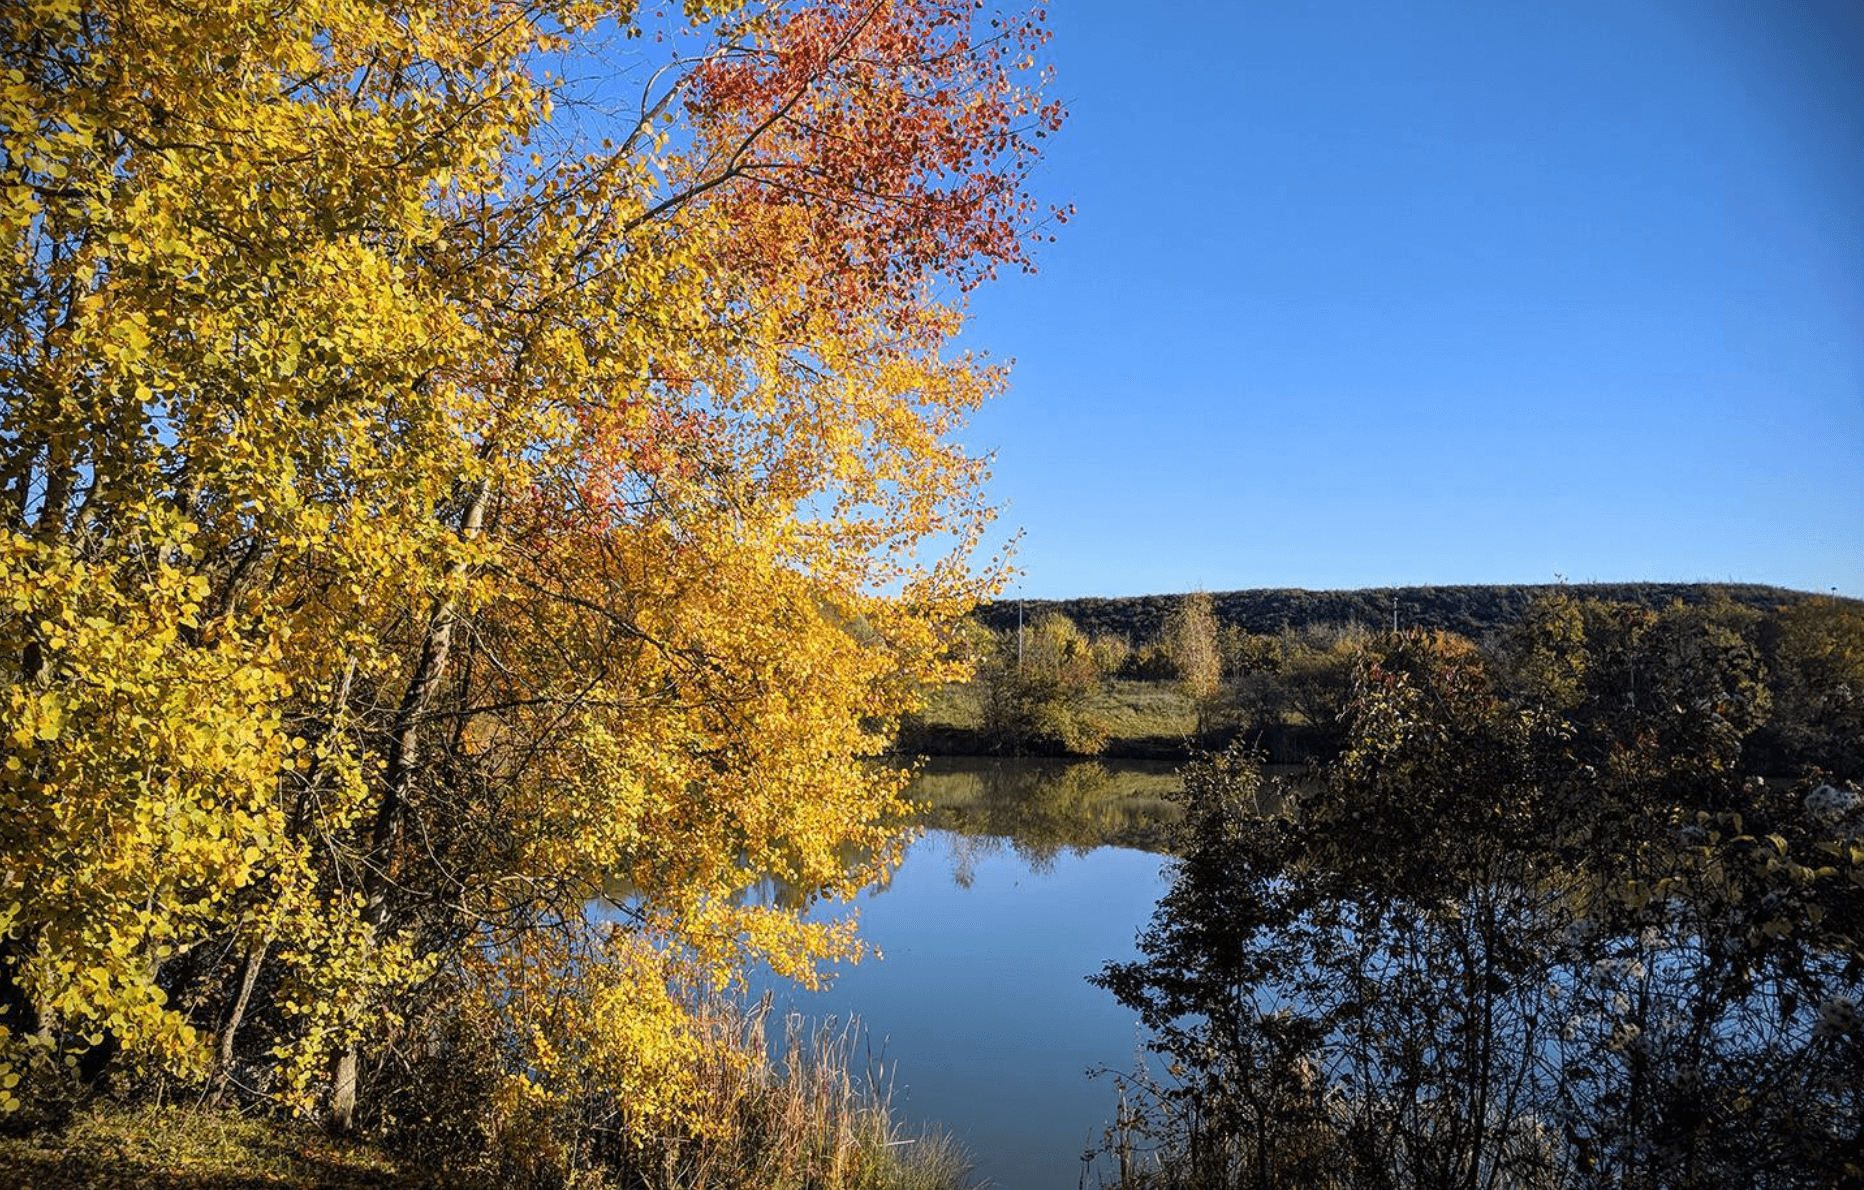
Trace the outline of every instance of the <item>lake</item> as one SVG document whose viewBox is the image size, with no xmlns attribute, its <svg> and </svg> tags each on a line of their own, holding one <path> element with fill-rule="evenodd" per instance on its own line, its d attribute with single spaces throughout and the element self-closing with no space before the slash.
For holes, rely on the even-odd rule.
<svg viewBox="0 0 1864 1190">
<path fill-rule="evenodd" d="M 972 1150 L 977 1176 L 1004 1190 L 1072 1190 L 1082 1184 L 1083 1156 L 1111 1117 L 1116 1096 L 1109 1078 L 1089 1079 L 1090 1067 L 1130 1068 L 1140 1040 L 1134 1015 L 1084 979 L 1109 960 L 1135 957 L 1134 941 L 1166 887 L 1165 856 L 1130 844 L 1159 844 L 1178 809 L 1164 797 L 1176 784 L 1169 765 L 1134 763 L 1075 764 L 936 760 L 915 783 L 928 827 L 890 883 L 858 898 L 863 933 L 885 956 L 842 971 L 831 988 L 814 994 L 780 988 L 775 1003 L 814 1017 L 857 1015 L 867 1027 L 871 1056 L 893 1069 L 895 1113 L 914 1131 L 919 1123 L 941 1125 Z"/>
</svg>

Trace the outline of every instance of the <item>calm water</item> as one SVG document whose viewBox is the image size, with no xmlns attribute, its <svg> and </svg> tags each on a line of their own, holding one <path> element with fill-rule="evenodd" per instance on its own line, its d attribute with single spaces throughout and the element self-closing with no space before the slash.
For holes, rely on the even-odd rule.
<svg viewBox="0 0 1864 1190">
<path fill-rule="evenodd" d="M 1013 836 L 934 828 L 915 844 L 891 884 L 859 898 L 864 933 L 885 955 L 844 971 L 830 989 L 816 994 L 780 991 L 776 999 L 814 1017 L 858 1015 L 869 1031 L 871 1052 L 894 1069 L 894 1107 L 909 1125 L 938 1122 L 971 1148 L 977 1173 L 1003 1190 L 1070 1190 L 1082 1184 L 1082 1157 L 1111 1115 L 1114 1092 L 1108 1079 L 1089 1080 L 1090 1067 L 1130 1068 L 1139 1039 L 1134 1016 L 1083 980 L 1108 960 L 1134 957 L 1134 940 L 1165 888 L 1163 856 L 1100 840 L 1157 838 L 1172 812 L 1159 795 L 1173 783 L 1166 766 L 1009 766 L 944 762 L 922 779 L 921 793 L 935 803 L 927 821 L 968 828 L 1021 829 Z"/>
</svg>

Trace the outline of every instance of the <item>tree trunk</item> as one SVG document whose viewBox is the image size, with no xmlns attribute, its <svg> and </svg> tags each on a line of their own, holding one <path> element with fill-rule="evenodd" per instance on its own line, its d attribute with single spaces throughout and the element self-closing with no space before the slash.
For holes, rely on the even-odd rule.
<svg viewBox="0 0 1864 1190">
<path fill-rule="evenodd" d="M 384 782 L 384 796 L 372 829 L 371 862 L 364 874 L 365 922 L 378 931 L 386 921 L 388 888 L 395 873 L 409 788 L 420 766 L 421 727 L 444 678 L 458 616 L 457 604 L 447 597 L 434 610 L 413 675 L 393 723 Z M 352 1041 L 340 1055 L 335 1066 L 329 1125 L 341 1133 L 352 1128 L 358 1097 L 359 1045 Z M 490 493 L 489 483 L 482 480 L 477 485 L 461 518 L 460 536 L 467 541 L 479 535 Z M 448 579 L 456 580 L 465 574 L 464 562 L 454 565 Z"/>
<path fill-rule="evenodd" d="M 353 1043 L 338 1057 L 334 1071 L 332 1096 L 328 1125 L 331 1130 L 340 1133 L 352 1132 L 357 1099 L 359 1048 Z"/>
<path fill-rule="evenodd" d="M 370 903 L 373 908 L 381 892 L 387 865 L 391 863 L 400 835 L 408 788 L 420 766 L 421 727 L 444 678 L 458 617 L 457 605 L 450 597 L 436 607 L 422 646 L 422 651 L 394 721 L 385 775 L 385 794 L 374 825 L 372 847 L 381 862 L 367 875 L 371 885 Z M 477 487 L 463 515 L 460 530 L 461 538 L 470 540 L 480 533 L 489 496 L 489 485 L 482 481 Z M 464 563 L 455 565 L 449 579 L 456 579 L 464 574 Z"/>
<path fill-rule="evenodd" d="M 235 1038 L 268 950 L 272 935 L 268 932 L 267 936 L 248 951 L 238 994 L 220 1036 L 218 1051 L 218 1066 L 213 1083 L 212 1102 L 217 1106 L 224 1096 L 235 1054 Z"/>
</svg>

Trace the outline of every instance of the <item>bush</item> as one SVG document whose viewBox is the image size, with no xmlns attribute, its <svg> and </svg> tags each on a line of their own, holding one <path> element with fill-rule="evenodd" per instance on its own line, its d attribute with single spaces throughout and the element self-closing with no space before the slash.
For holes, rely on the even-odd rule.
<svg viewBox="0 0 1864 1190">
<path fill-rule="evenodd" d="M 1864 796 L 1832 784 L 1764 785 L 1660 752 L 1633 766 L 1588 764 L 1565 717 L 1498 693 L 1476 649 L 1458 638 L 1412 633 L 1370 642 L 1357 668 L 1341 757 L 1299 792 L 1266 786 L 1253 758 L 1233 750 L 1187 770 L 1184 854 L 1134 963 L 1110 964 L 1096 980 L 1140 1013 L 1167 1068 L 1126 1076 L 1123 1124 L 1110 1142 L 1126 1185 L 1173 1187 L 1679 1187 L 1856 1185 L 1864 1176 L 1856 1129 L 1864 1114 L 1864 1032 L 1855 1007 L 1864 996 Z M 1667 741 L 1715 740 L 1728 714 L 1709 698 L 1665 706 Z M 1698 682 L 1721 684 L 1726 666 L 1697 667 Z"/>
</svg>

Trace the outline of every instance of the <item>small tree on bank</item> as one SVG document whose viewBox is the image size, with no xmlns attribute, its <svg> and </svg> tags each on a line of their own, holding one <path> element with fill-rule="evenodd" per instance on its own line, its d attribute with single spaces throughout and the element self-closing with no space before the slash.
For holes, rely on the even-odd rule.
<svg viewBox="0 0 1864 1190">
<path fill-rule="evenodd" d="M 1093 755 L 1106 746 L 1107 730 L 1088 704 L 1103 682 L 1095 647 L 1067 617 L 1049 613 L 1022 630 L 1020 641 L 1015 631 L 1000 634 L 990 655 L 979 666 L 976 679 L 983 692 L 984 729 L 998 751 L 1017 754 L 1028 750 Z"/>
<path fill-rule="evenodd" d="M 1223 657 L 1219 644 L 1220 634 L 1212 600 L 1208 593 L 1200 591 L 1182 596 L 1166 621 L 1163 633 L 1164 647 L 1177 672 L 1177 679 L 1197 709 L 1197 733 L 1201 736 L 1208 730 L 1223 677 Z"/>
</svg>

